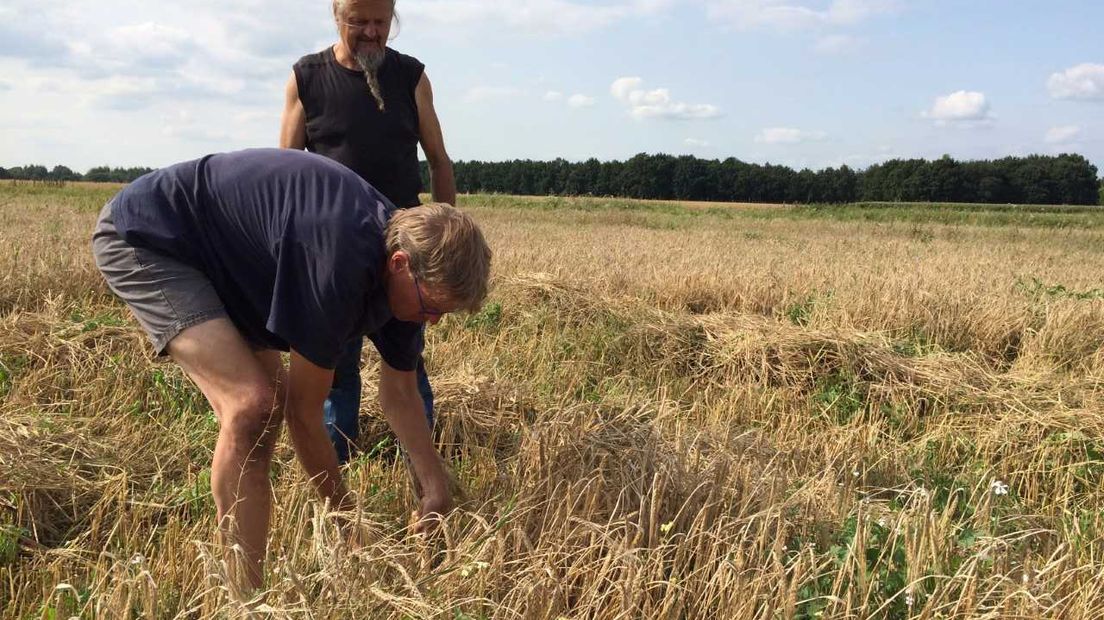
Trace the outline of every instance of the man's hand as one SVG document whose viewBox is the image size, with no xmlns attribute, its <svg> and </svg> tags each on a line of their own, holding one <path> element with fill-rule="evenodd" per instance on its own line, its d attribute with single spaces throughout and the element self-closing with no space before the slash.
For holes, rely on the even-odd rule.
<svg viewBox="0 0 1104 620">
<path fill-rule="evenodd" d="M 421 498 L 419 509 L 412 512 L 413 532 L 417 534 L 430 533 L 436 530 L 442 519 L 452 508 L 452 499 L 448 492 L 447 485 L 442 492 L 428 493 Z"/>
</svg>

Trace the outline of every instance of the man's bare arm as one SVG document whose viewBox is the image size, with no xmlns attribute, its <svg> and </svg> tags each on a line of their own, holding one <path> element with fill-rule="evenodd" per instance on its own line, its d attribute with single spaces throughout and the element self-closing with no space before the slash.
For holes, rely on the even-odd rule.
<svg viewBox="0 0 1104 620">
<path fill-rule="evenodd" d="M 287 148 L 301 150 L 306 147 L 306 115 L 298 93 L 297 81 L 293 70 L 286 86 L 285 93 L 285 105 L 282 115 L 279 142 L 280 148 Z"/>
<path fill-rule="evenodd" d="M 323 405 L 332 385 L 333 371 L 319 367 L 292 350 L 288 377 L 287 400 L 285 415 L 287 427 L 299 462 L 323 499 L 329 499 L 333 507 L 340 509 L 349 509 L 349 497 L 341 475 L 335 450 L 325 428 L 323 420 Z"/>
<path fill-rule="evenodd" d="M 444 515 L 453 507 L 449 482 L 443 463 L 432 442 L 432 436 L 426 421 L 423 400 L 417 389 L 417 379 L 414 371 L 398 371 L 383 361 L 381 368 L 379 394 L 381 407 L 390 427 L 409 456 L 416 477 L 423 491 L 418 512 L 423 519 L 416 526 L 416 530 L 421 531 L 431 526 L 432 514 Z"/>
<path fill-rule="evenodd" d="M 446 151 L 441 127 L 433 103 L 432 87 L 424 71 L 415 91 L 415 97 L 418 111 L 420 142 L 429 166 L 432 195 L 435 202 L 443 202 L 456 206 L 456 188 L 452 163 Z"/>
</svg>

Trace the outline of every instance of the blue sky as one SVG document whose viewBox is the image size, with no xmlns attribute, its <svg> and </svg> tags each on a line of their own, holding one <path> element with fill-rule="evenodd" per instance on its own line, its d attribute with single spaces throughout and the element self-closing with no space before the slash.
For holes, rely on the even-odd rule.
<svg viewBox="0 0 1104 620">
<path fill-rule="evenodd" d="M 452 159 L 624 159 L 638 152 L 661 152 L 818 168 L 843 164 L 859 167 L 894 157 L 988 158 L 1031 153 L 1080 152 L 1104 170 L 1104 1 L 887 0 L 397 0 L 402 25 L 390 46 L 425 61 Z M 276 144 L 284 84 L 294 60 L 335 40 L 329 0 L 262 0 L 169 2 L 158 0 L 0 0 L 0 166 L 65 164 L 81 172 L 94 165 L 163 165 L 217 151 Z"/>
</svg>

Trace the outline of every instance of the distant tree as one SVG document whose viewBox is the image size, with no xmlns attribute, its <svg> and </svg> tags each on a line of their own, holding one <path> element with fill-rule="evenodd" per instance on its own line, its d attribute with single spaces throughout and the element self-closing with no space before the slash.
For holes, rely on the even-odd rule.
<svg viewBox="0 0 1104 620">
<path fill-rule="evenodd" d="M 1011 202 L 1011 189 L 1005 172 L 1000 169 L 992 162 L 984 161 L 980 162 L 970 162 L 965 165 L 974 190 L 972 194 L 965 197 L 964 202 L 999 203 Z"/>
<path fill-rule="evenodd" d="M 966 179 L 967 172 L 960 163 L 945 154 L 944 156 L 925 167 L 929 170 L 929 178 L 928 195 L 926 200 L 944 202 L 965 202 L 972 201 L 966 196 L 968 183 Z"/>
<path fill-rule="evenodd" d="M 28 165 L 23 167 L 22 178 L 29 180 L 42 181 L 49 179 L 49 173 L 46 167 L 41 165 Z"/>
<path fill-rule="evenodd" d="M 622 173 L 622 189 L 627 197 L 646 199 L 672 198 L 672 186 L 674 167 L 674 157 L 664 154 L 651 155 L 644 153 L 639 153 L 626 161 Z"/>
<path fill-rule="evenodd" d="M 51 180 L 64 182 L 69 181 L 80 180 L 81 176 L 66 166 L 60 165 L 56 165 L 49 173 L 49 179 Z"/>
<path fill-rule="evenodd" d="M 1098 191 L 1097 168 L 1081 155 L 1075 154 L 1063 154 L 1050 160 L 1049 176 L 1055 181 L 1057 194 L 1055 202 L 1059 204 L 1092 204 L 1098 200 Z"/>
<path fill-rule="evenodd" d="M 704 160 L 691 156 L 685 155 L 677 158 L 673 163 L 670 192 L 667 197 L 694 201 L 717 200 L 719 192 L 718 185 L 719 177 L 718 173 L 719 163 L 714 160 Z"/>
<path fill-rule="evenodd" d="M 598 185 L 602 164 L 595 158 L 591 158 L 583 162 L 571 165 L 563 183 L 562 193 L 569 195 L 600 195 Z"/>
<path fill-rule="evenodd" d="M 101 166 L 92 168 L 82 176 L 85 181 L 125 183 L 130 182 L 154 170 L 153 168 L 144 167 L 114 168 L 106 166 Z"/>
<path fill-rule="evenodd" d="M 85 173 L 84 178 L 85 181 L 98 182 L 108 182 L 112 181 L 112 169 L 106 166 L 92 167 Z"/>
<path fill-rule="evenodd" d="M 747 176 L 744 171 L 749 165 L 731 157 L 720 162 L 717 171 L 717 178 L 718 188 L 717 199 L 724 201 L 750 201 L 749 194 L 746 187 Z"/>
<path fill-rule="evenodd" d="M 625 196 L 627 195 L 624 185 L 624 173 L 625 163 L 616 161 L 603 162 L 600 167 L 596 184 L 592 193 L 601 196 Z"/>
<path fill-rule="evenodd" d="M 844 165 L 837 169 L 828 168 L 819 173 L 821 194 L 817 199 L 818 202 L 839 203 L 852 202 L 858 199 L 858 186 L 859 176 L 849 167 Z"/>
<path fill-rule="evenodd" d="M 155 170 L 155 169 L 147 167 L 131 167 L 123 170 L 123 179 L 119 182 L 130 182 Z"/>
<path fill-rule="evenodd" d="M 6 179 L 10 179 L 11 178 L 10 174 L 8 170 L 2 167 L 0 167 L 0 180 Z"/>
</svg>

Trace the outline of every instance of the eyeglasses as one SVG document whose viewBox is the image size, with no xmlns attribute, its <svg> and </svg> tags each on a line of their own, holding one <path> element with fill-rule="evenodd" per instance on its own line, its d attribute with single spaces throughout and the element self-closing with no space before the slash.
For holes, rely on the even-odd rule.
<svg viewBox="0 0 1104 620">
<path fill-rule="evenodd" d="M 414 274 L 413 270 L 409 270 L 414 283 L 420 306 L 421 313 L 428 319 L 443 316 L 446 312 L 428 309 L 425 305 L 420 290 L 421 288 L 419 278 Z"/>
<path fill-rule="evenodd" d="M 360 31 L 364 30 L 370 26 L 373 26 L 378 29 L 382 30 L 390 26 L 390 20 L 374 19 L 369 20 L 342 20 L 339 23 L 348 28 L 355 31 Z"/>
</svg>

